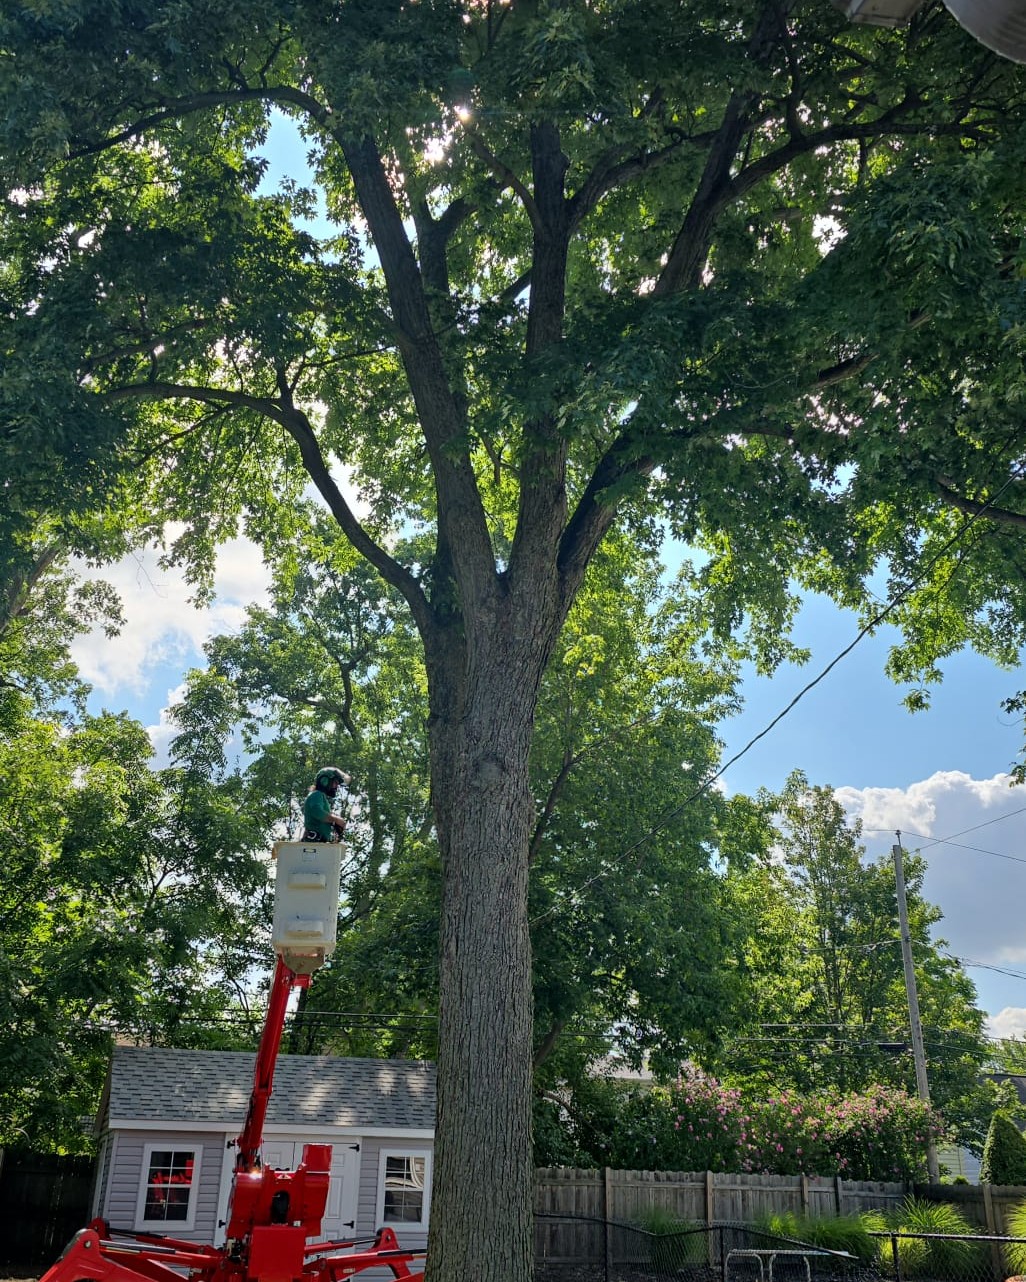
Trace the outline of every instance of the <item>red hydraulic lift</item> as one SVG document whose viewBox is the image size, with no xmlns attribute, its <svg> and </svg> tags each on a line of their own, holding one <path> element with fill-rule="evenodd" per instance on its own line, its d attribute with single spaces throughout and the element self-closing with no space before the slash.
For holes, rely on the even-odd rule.
<svg viewBox="0 0 1026 1282">
<path fill-rule="evenodd" d="M 424 1251 L 401 1247 L 392 1228 L 381 1227 L 371 1239 L 318 1240 L 328 1195 L 332 1148 L 327 1144 L 306 1144 L 297 1170 L 283 1172 L 264 1165 L 261 1159 L 263 1131 L 289 999 L 295 990 L 307 987 L 314 972 L 334 950 L 339 888 L 340 848 L 338 843 L 279 843 L 273 848 L 277 866 L 272 940 L 278 956 L 255 1066 L 254 1079 L 246 1120 L 238 1137 L 225 1244 L 203 1245 L 162 1235 L 119 1230 L 99 1218 L 80 1230 L 40 1282 L 294 1282 L 337 1282 L 369 1269 L 388 1269 L 396 1280 L 422 1278 Z"/>
</svg>

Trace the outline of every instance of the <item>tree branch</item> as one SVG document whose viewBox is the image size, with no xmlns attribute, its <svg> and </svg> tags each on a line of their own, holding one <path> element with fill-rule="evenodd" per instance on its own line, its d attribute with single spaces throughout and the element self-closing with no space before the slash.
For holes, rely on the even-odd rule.
<svg viewBox="0 0 1026 1282">
<path fill-rule="evenodd" d="M 546 1060 L 555 1048 L 557 1042 L 565 1027 L 565 1020 L 554 1020 L 533 1053 L 533 1066 L 536 1068 Z"/>
<path fill-rule="evenodd" d="M 73 160 L 101 152 L 122 143 L 133 139 L 146 130 L 193 113 L 215 107 L 255 101 L 274 102 L 296 106 L 323 126 L 328 127 L 331 115 L 330 109 L 309 94 L 289 86 L 263 86 L 255 88 L 238 88 L 185 96 L 181 98 L 163 101 L 155 110 L 116 133 L 98 141 L 73 147 L 69 150 L 68 159 Z"/>
<path fill-rule="evenodd" d="M 657 460 L 650 455 L 640 452 L 638 443 L 625 432 L 613 442 L 599 461 L 560 539 L 557 562 L 565 599 L 571 599 L 582 580 L 590 558 L 612 524 L 617 510 L 617 501 L 608 497 L 608 490 L 632 478 L 643 479 L 654 470 Z"/>
<path fill-rule="evenodd" d="M 530 135 L 535 208 L 525 350 L 529 363 L 562 343 L 566 303 L 566 277 L 570 237 L 569 206 L 565 196 L 565 177 L 569 163 L 556 125 L 548 120 L 531 124 Z M 558 428 L 552 408 L 546 407 L 524 426 L 524 446 L 519 468 L 520 486 L 516 527 L 509 559 L 510 577 L 523 617 L 527 618 L 546 608 L 538 569 L 552 567 L 552 549 L 558 545 L 565 518 L 567 438 Z"/>
<path fill-rule="evenodd" d="M 809 393 L 813 394 L 862 373 L 877 357 L 878 353 L 874 351 L 867 351 L 848 358 L 822 370 L 818 374 L 815 381 L 809 389 Z M 908 328 L 913 331 L 927 324 L 932 320 L 932 314 L 924 311 L 917 311 L 908 319 Z"/>
<path fill-rule="evenodd" d="M 571 229 L 575 230 L 594 208 L 606 193 L 631 181 L 640 175 L 658 168 L 679 155 L 688 146 L 702 147 L 710 143 L 716 136 L 710 131 L 701 134 L 682 136 L 658 150 L 625 157 L 612 150 L 600 159 L 570 200 L 570 215 Z"/>
<path fill-rule="evenodd" d="M 375 141 L 368 136 L 359 141 L 338 132 L 335 136 L 342 149 L 382 265 L 392 310 L 399 332 L 399 348 L 431 460 L 438 499 L 439 524 L 437 553 L 440 564 L 451 565 L 469 608 L 490 598 L 496 587 L 495 564 L 485 515 L 467 447 L 466 420 L 449 382 L 431 319 L 421 275 Z"/>
<path fill-rule="evenodd" d="M 936 480 L 937 492 L 945 503 L 954 508 L 969 515 L 980 516 L 995 523 L 1010 525 L 1017 528 L 1026 528 L 1026 515 L 995 507 L 991 504 L 968 498 L 958 492 L 949 478 L 939 476 Z"/>
<path fill-rule="evenodd" d="M 537 232 L 541 224 L 541 216 L 532 193 L 511 169 L 492 152 L 476 130 L 468 129 L 467 134 L 474 152 L 490 170 L 497 181 L 500 191 L 508 188 L 514 191 L 524 208 L 533 229 Z"/>
<path fill-rule="evenodd" d="M 580 759 L 580 755 L 565 751 L 560 770 L 550 786 L 544 805 L 535 825 L 529 844 L 528 855 L 528 864 L 532 865 L 541 847 L 541 842 L 557 803 L 575 766 Z"/>
<path fill-rule="evenodd" d="M 198 331 L 210 324 L 209 318 L 199 318 L 194 320 L 178 324 L 163 333 L 148 336 L 129 346 L 102 353 L 83 362 L 81 367 L 84 374 L 91 374 L 104 365 L 108 365 L 125 358 L 147 354 L 152 355 L 155 348 L 173 343 L 179 335 Z"/>
<path fill-rule="evenodd" d="M 418 581 L 374 541 L 358 520 L 331 476 L 308 418 L 288 402 L 284 404 L 269 397 L 257 396 L 232 389 L 158 382 L 121 385 L 102 394 L 106 399 L 185 400 L 251 410 L 270 419 L 285 428 L 297 443 L 305 468 L 348 540 L 407 601 L 419 625 L 432 626 L 430 608 Z"/>
<path fill-rule="evenodd" d="M 33 562 L 24 573 L 14 576 L 7 584 L 3 596 L 3 607 L 0 613 L 0 638 L 4 635 L 12 623 L 26 613 L 32 591 L 65 548 L 57 541 L 53 541 L 36 554 Z"/>
</svg>

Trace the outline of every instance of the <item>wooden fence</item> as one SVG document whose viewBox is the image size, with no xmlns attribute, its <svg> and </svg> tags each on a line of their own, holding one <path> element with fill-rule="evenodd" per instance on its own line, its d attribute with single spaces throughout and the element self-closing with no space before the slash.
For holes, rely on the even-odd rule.
<svg viewBox="0 0 1026 1282">
<path fill-rule="evenodd" d="M 907 1195 L 954 1204 L 969 1222 L 992 1234 L 1007 1234 L 1007 1213 L 1013 1206 L 1026 1202 L 1026 1186 L 956 1185 L 912 1185 L 896 1182 L 847 1181 L 830 1177 L 781 1176 L 702 1172 L 658 1172 L 550 1168 L 536 1170 L 534 1210 L 541 1215 L 580 1219 L 573 1231 L 581 1241 L 565 1245 L 571 1256 L 587 1259 L 600 1255 L 606 1238 L 601 1222 L 639 1223 L 654 1208 L 696 1225 L 751 1223 L 764 1215 L 789 1211 L 800 1215 L 829 1216 L 896 1207 Z M 42 1267 L 52 1262 L 75 1230 L 86 1224 L 93 1160 L 85 1157 L 61 1157 L 0 1150 L 0 1264 Z M 561 1240 L 570 1227 L 563 1226 Z"/>
<path fill-rule="evenodd" d="M 6 1269 L 35 1273 L 55 1260 L 74 1232 L 87 1222 L 94 1161 L 91 1157 L 45 1155 L 0 1148 L 0 1264 Z"/>
<path fill-rule="evenodd" d="M 914 1195 L 932 1201 L 940 1201 L 954 1205 L 967 1221 L 990 1234 L 1009 1235 L 1008 1214 L 1011 1209 L 1026 1202 L 1026 1186 L 1006 1186 L 979 1184 L 975 1185 L 914 1185 L 910 1190 Z"/>
<path fill-rule="evenodd" d="M 535 1171 L 535 1249 L 537 1258 L 562 1264 L 607 1263 L 633 1248 L 618 1226 L 643 1223 L 648 1212 L 657 1210 L 685 1222 L 723 1234 L 727 1225 L 751 1224 L 766 1215 L 785 1212 L 822 1217 L 896 1208 L 907 1196 L 955 1205 L 969 1223 L 989 1234 L 1008 1235 L 1007 1213 L 1011 1207 L 1026 1202 L 1026 1186 L 954 1185 L 914 1185 L 901 1182 L 844 1181 L 837 1177 L 776 1176 L 702 1172 L 653 1172 L 552 1168 Z M 716 1254 L 716 1241 L 713 1233 L 697 1236 L 691 1247 Z M 994 1278 L 1004 1277 L 1000 1248 L 992 1243 Z"/>
<path fill-rule="evenodd" d="M 590 1217 L 605 1221 L 639 1222 L 648 1210 L 657 1209 L 694 1224 L 750 1223 L 768 1214 L 789 1211 L 799 1215 L 830 1216 L 895 1207 L 912 1189 L 903 1182 L 847 1181 L 832 1177 L 784 1176 L 703 1172 L 591 1170 L 548 1168 L 536 1170 L 535 1211 L 549 1215 Z M 936 1186 L 947 1197 L 954 1186 Z"/>
</svg>

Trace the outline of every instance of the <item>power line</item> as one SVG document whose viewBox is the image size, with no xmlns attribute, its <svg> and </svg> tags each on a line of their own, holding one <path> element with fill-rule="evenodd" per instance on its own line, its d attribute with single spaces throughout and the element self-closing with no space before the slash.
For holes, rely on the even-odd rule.
<svg viewBox="0 0 1026 1282">
<path fill-rule="evenodd" d="M 952 834 L 947 838 L 924 838 L 934 843 L 949 842 L 954 838 L 959 837 L 1021 814 L 1026 813 L 1026 806 L 972 826 Z"/>
<path fill-rule="evenodd" d="M 1026 980 L 1026 973 L 1016 971 L 992 964 L 963 957 L 957 957 L 949 953 L 942 954 L 963 965 L 972 968 L 980 968 L 994 971 L 1012 977 Z"/>
<path fill-rule="evenodd" d="M 961 849 L 1007 860 L 1026 864 L 1026 858 L 956 842 L 954 838 L 965 835 L 991 825 L 1026 813 L 1026 806 L 972 826 L 942 838 L 903 829 L 904 835 L 928 842 L 927 850 L 937 845 L 948 845 Z M 876 833 L 892 831 L 884 828 L 863 828 L 864 832 Z"/>
<path fill-rule="evenodd" d="M 769 723 L 678 805 L 665 814 L 645 833 L 606 864 L 604 868 L 570 891 L 568 895 L 577 895 L 605 876 L 612 865 L 620 863 L 648 842 L 688 806 L 700 797 L 758 742 L 768 734 L 791 712 L 801 699 L 825 678 L 855 647 L 864 637 L 874 631 L 926 578 L 929 572 L 951 548 L 955 547 L 1013 483 L 1021 479 L 1026 469 L 1025 465 L 1013 470 L 993 496 L 972 513 L 960 528 L 933 555 L 918 575 L 914 576 L 880 611 L 862 627 L 853 640 L 836 655 L 817 676 L 807 683 Z M 530 925 L 550 917 L 555 909 L 555 904 L 531 919 Z M 950 581 L 961 564 L 962 558 L 958 558 L 946 581 Z"/>
<path fill-rule="evenodd" d="M 1026 858 L 955 842 L 948 839 L 936 839 L 930 845 L 949 845 L 955 848 L 986 855 L 1009 861 L 1026 864 Z M 919 838 L 922 835 L 906 831 L 905 835 Z"/>
</svg>

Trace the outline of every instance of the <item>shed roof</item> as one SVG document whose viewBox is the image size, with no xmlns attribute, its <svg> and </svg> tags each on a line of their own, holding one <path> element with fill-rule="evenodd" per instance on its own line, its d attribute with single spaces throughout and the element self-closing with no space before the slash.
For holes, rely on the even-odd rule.
<svg viewBox="0 0 1026 1282">
<path fill-rule="evenodd" d="M 277 1062 L 274 1086 L 267 1113 L 267 1125 L 433 1130 L 435 1121 L 435 1065 L 427 1061 L 281 1055 Z M 253 1084 L 255 1054 L 240 1052 L 116 1046 L 114 1050 L 101 1123 L 113 1128 L 134 1123 L 193 1124 L 224 1122 L 229 1127 L 242 1126 Z"/>
</svg>

